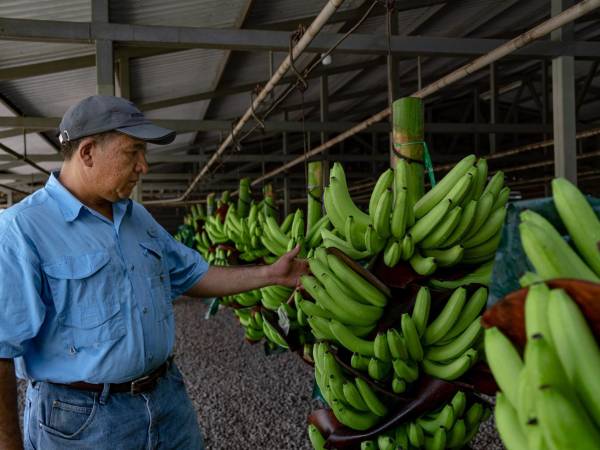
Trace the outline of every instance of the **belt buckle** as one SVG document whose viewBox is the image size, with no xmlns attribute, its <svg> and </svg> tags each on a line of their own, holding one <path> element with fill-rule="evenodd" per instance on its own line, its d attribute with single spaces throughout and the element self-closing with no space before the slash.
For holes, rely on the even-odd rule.
<svg viewBox="0 0 600 450">
<path fill-rule="evenodd" d="M 146 375 L 135 380 L 131 382 L 130 392 L 132 395 L 136 395 L 146 391 L 145 387 L 148 387 L 147 382 L 154 386 L 155 380 L 148 375 Z"/>
</svg>

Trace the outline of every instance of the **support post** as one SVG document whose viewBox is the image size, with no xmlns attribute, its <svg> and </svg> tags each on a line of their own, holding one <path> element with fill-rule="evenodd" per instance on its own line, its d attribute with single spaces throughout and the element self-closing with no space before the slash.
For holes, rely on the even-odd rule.
<svg viewBox="0 0 600 450">
<path fill-rule="evenodd" d="M 474 122 L 476 125 L 480 123 L 480 89 L 476 86 L 473 92 L 473 106 Z M 480 135 L 476 131 L 473 135 L 474 141 L 474 153 L 479 155 L 480 149 Z"/>
<path fill-rule="evenodd" d="M 398 78 L 398 58 L 392 54 L 387 54 L 387 74 L 388 96 L 388 107 L 391 107 L 393 103 L 399 96 Z M 393 10 L 387 14 L 387 29 L 390 35 L 389 38 L 394 35 L 398 34 L 398 14 Z M 390 141 L 390 150 L 393 154 L 393 137 L 390 133 L 389 143 Z M 390 117 L 390 122 L 393 122 L 394 119 Z"/>
<path fill-rule="evenodd" d="M 577 185 L 576 134 L 575 76 L 574 71 L 574 58 L 570 56 L 561 56 L 552 60 L 552 78 L 554 141 L 555 176 L 566 178 Z M 572 40 L 574 33 L 572 22 L 553 32 L 551 36 L 551 40 L 564 42 Z M 573 0 L 552 0 L 551 7 L 551 12 L 553 16 L 557 15 L 574 4 Z"/>
<path fill-rule="evenodd" d="M 141 176 L 140 178 L 132 191 L 130 198 L 135 201 L 139 203 L 142 203 L 143 199 L 142 192 L 142 187 L 143 179 Z"/>
<path fill-rule="evenodd" d="M 9 207 L 13 205 L 13 192 L 9 190 L 9 191 L 6 192 L 7 199 L 6 203 L 8 208 Z"/>
<path fill-rule="evenodd" d="M 283 182 L 283 201 L 284 217 L 290 213 L 290 192 L 289 173 L 284 171 Z M 283 131 L 282 136 L 282 151 L 284 155 L 288 155 L 288 133 Z"/>
<path fill-rule="evenodd" d="M 489 67 L 490 71 L 490 124 L 497 124 L 497 116 L 498 112 L 497 103 L 498 92 L 497 81 L 497 77 L 496 64 L 492 62 Z M 492 154 L 496 152 L 497 148 L 497 137 L 495 133 L 490 133 L 489 138 L 490 153 Z"/>
<path fill-rule="evenodd" d="M 541 97 L 542 105 L 542 123 L 544 126 L 548 125 L 549 116 L 548 111 L 548 106 L 549 102 L 548 97 L 549 93 L 548 72 L 548 64 L 545 59 L 541 61 L 541 72 L 542 94 L 542 99 Z M 543 139 L 546 140 L 548 139 L 548 133 L 543 133 Z"/>
<path fill-rule="evenodd" d="M 127 99 L 131 99 L 130 69 L 130 61 L 128 56 L 122 56 L 119 60 L 119 78 L 120 96 Z"/>
<path fill-rule="evenodd" d="M 322 216 L 322 202 L 323 188 L 322 161 L 314 161 L 309 163 L 307 169 L 308 173 L 307 186 L 307 212 L 306 229 L 310 230 L 313 226 Z"/>
<path fill-rule="evenodd" d="M 375 177 L 377 176 L 377 170 L 376 163 L 375 159 L 379 152 L 379 147 L 378 136 L 376 132 L 372 132 L 371 134 L 372 142 L 372 149 L 371 153 L 372 155 L 371 168 L 372 176 Z"/>
<path fill-rule="evenodd" d="M 95 41 L 96 59 L 97 94 L 102 95 L 115 95 L 114 76 L 114 60 L 113 43 L 111 40 L 99 39 Z M 105 23 L 109 22 L 109 0 L 92 0 L 92 22 Z"/>
</svg>

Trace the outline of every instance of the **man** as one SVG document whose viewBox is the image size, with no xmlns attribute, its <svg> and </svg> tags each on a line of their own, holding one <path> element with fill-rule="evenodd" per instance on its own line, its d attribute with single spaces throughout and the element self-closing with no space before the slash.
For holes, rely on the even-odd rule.
<svg viewBox="0 0 600 450">
<path fill-rule="evenodd" d="M 121 98 L 93 95 L 69 109 L 61 120 L 59 137 L 66 158 L 60 171 L 52 174 L 44 187 L 0 215 L 0 449 L 7 449 L 163 449 L 202 449 L 203 444 L 195 413 L 171 354 L 174 341 L 173 299 L 183 294 L 199 298 L 228 295 L 272 284 L 295 286 L 300 275 L 306 272 L 306 261 L 295 260 L 298 248 L 282 257 L 274 265 L 236 268 L 209 267 L 199 254 L 175 241 L 141 205 L 128 199 L 140 176 L 148 171 L 145 153 L 147 143 L 167 144 L 173 141 L 175 132 L 152 125 L 132 103 Z M 22 442 L 16 410 L 14 358 L 19 375 L 29 380 Z"/>
</svg>

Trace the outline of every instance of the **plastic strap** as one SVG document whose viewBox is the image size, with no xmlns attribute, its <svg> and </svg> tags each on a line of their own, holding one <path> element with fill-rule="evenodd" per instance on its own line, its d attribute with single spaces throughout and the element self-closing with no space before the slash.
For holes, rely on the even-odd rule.
<svg viewBox="0 0 600 450">
<path fill-rule="evenodd" d="M 412 162 L 416 162 L 424 165 L 430 179 L 431 187 L 435 186 L 436 182 L 431 158 L 427 143 L 424 141 L 413 141 L 415 142 L 395 143 L 394 144 L 393 152 L 399 157 L 408 160 Z M 405 156 L 401 154 L 397 151 L 397 147 L 409 145 L 414 145 L 416 144 L 420 144 L 424 146 L 423 162 Z"/>
</svg>

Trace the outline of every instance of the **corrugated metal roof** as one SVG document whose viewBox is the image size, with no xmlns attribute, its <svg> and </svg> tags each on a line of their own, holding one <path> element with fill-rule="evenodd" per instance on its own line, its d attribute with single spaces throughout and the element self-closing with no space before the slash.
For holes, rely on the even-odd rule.
<svg viewBox="0 0 600 450">
<path fill-rule="evenodd" d="M 131 62 L 131 86 L 132 98 L 136 101 L 150 102 L 192 94 L 210 90 L 225 56 L 226 52 L 221 50 L 199 49 L 194 49 L 187 51 L 136 59 Z"/>
<path fill-rule="evenodd" d="M 0 91 L 25 114 L 32 116 L 62 116 L 69 106 L 86 97 L 96 93 L 96 79 L 95 66 L 71 71 L 52 74 L 11 81 L 0 82 Z"/>
<path fill-rule="evenodd" d="M 52 61 L 86 55 L 95 54 L 95 49 L 93 45 L 77 44 L 43 43 L 36 42 L 16 41 L 4 41 L 0 40 L 0 69 L 3 68 L 27 65 Z"/>
<path fill-rule="evenodd" d="M 110 0 L 110 18 L 111 22 L 151 25 L 163 25 L 220 28 L 232 27 L 242 10 L 248 4 L 248 0 L 229 0 L 225 3 L 221 0 L 172 0 L 168 1 L 162 0 Z"/>
<path fill-rule="evenodd" d="M 498 14 L 509 6 L 523 0 L 462 0 L 458 5 L 454 5 L 450 2 L 446 3 L 440 14 L 435 15 L 428 23 L 426 29 L 426 35 L 431 36 L 441 36 L 452 37 L 468 35 L 473 29 L 487 23 Z M 539 2 L 544 0 L 528 0 L 528 2 Z"/>
<path fill-rule="evenodd" d="M 317 15 L 328 2 L 324 0 L 305 0 L 301 1 L 295 0 L 261 0 L 255 2 L 249 15 L 248 20 L 252 25 L 267 24 L 283 21 L 298 19 L 313 15 Z M 345 0 L 337 11 L 342 11 L 359 7 L 363 2 L 363 0 Z"/>
<path fill-rule="evenodd" d="M 91 20 L 91 0 L 2 0 L 0 7 L 0 17 L 24 19 L 32 19 L 53 20 L 83 22 Z"/>
</svg>

